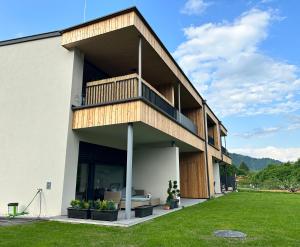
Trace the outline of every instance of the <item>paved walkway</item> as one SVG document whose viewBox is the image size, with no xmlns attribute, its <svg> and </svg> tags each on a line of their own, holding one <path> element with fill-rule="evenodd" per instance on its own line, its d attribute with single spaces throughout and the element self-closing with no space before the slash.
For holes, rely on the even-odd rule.
<svg viewBox="0 0 300 247">
<path fill-rule="evenodd" d="M 9 226 L 25 224 L 31 223 L 39 221 L 43 220 L 42 219 L 34 218 L 12 218 L 10 219 L 6 217 L 0 217 L 0 227 L 3 226 Z"/>
</svg>

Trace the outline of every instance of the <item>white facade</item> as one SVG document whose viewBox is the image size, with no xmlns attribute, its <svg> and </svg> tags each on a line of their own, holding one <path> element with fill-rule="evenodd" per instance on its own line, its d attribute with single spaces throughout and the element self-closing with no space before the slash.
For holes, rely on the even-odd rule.
<svg viewBox="0 0 300 247">
<path fill-rule="evenodd" d="M 66 204 L 65 200 L 70 200 L 70 193 L 75 193 L 75 183 L 76 175 L 74 167 L 77 167 L 77 159 L 78 141 L 74 136 L 71 129 L 71 104 L 77 99 L 81 89 L 80 84 L 82 80 L 82 72 L 78 68 L 82 57 L 76 52 L 67 50 L 61 46 L 61 36 L 4 46 L 0 47 L 0 113 L 1 117 L 0 126 L 0 138 L 1 142 L 0 155 L 0 214 L 7 214 L 7 202 L 18 202 L 21 209 L 31 200 L 38 188 L 42 188 L 42 207 L 41 216 L 60 215 Z M 35 200 L 28 210 L 32 216 L 39 214 L 39 201 Z M 47 182 L 51 182 L 51 189 L 46 189 Z M 65 164 L 69 172 L 65 173 Z"/>
<path fill-rule="evenodd" d="M 133 183 L 133 187 L 136 189 L 144 189 L 147 193 L 151 193 L 153 197 L 159 197 L 162 203 L 166 203 L 168 184 L 168 180 L 174 180 L 178 181 L 178 185 L 180 185 L 179 166 L 179 147 L 166 147 L 162 148 L 146 148 L 134 150 L 133 157 L 133 173 L 132 177 Z"/>
<path fill-rule="evenodd" d="M 221 193 L 221 187 L 220 178 L 220 174 L 219 163 L 215 162 L 213 164 L 214 183 L 214 190 L 216 194 Z"/>
</svg>

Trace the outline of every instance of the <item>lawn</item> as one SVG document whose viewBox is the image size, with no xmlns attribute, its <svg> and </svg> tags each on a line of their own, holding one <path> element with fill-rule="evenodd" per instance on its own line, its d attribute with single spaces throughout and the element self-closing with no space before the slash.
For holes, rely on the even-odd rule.
<svg viewBox="0 0 300 247">
<path fill-rule="evenodd" d="M 219 246 L 300 246 L 300 195 L 296 194 L 264 192 L 240 192 L 230 194 L 171 214 L 128 228 L 107 227 L 88 225 L 80 225 L 52 222 L 43 222 L 19 226 L 0 227 L 0 246 L 115 246 Z M 213 237 L 213 230 L 228 229 L 243 231 L 248 235 L 247 240 L 230 240 Z"/>
</svg>

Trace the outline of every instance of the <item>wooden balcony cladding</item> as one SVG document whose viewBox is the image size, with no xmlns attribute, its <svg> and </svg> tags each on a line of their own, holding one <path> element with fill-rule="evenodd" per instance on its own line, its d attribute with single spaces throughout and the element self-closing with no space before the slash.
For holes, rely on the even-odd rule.
<svg viewBox="0 0 300 247">
<path fill-rule="evenodd" d="M 87 83 L 86 92 L 86 97 L 85 104 L 88 105 L 99 104 L 103 103 L 116 101 L 138 97 L 138 79 L 136 74 L 129 75 L 100 80 Z"/>
<path fill-rule="evenodd" d="M 203 151 L 205 148 L 205 143 L 200 139 L 196 136 L 157 110 L 153 108 L 144 102 L 140 100 L 130 101 L 130 102 L 114 104 L 99 106 L 91 108 L 87 108 L 75 110 L 73 116 L 73 129 L 81 129 L 85 128 L 109 125 L 119 124 L 131 122 L 142 122 L 169 135 L 174 137 L 179 140 L 189 144 L 194 147 L 198 149 Z"/>
<path fill-rule="evenodd" d="M 190 109 L 182 110 L 183 114 L 187 116 L 188 118 L 192 120 L 192 121 L 197 127 L 197 133 L 201 138 L 205 139 L 204 128 L 204 122 L 203 117 L 202 108 L 198 108 L 194 109 Z"/>
<path fill-rule="evenodd" d="M 86 94 L 85 105 L 91 105 L 104 103 L 130 99 L 138 97 L 138 74 L 137 73 L 116 77 L 95 81 L 87 83 Z M 142 83 L 148 87 L 158 95 L 169 104 L 172 106 L 172 103 L 168 99 L 152 86 L 142 78 Z"/>
<path fill-rule="evenodd" d="M 223 154 L 222 159 L 222 161 L 229 165 L 233 164 L 232 163 L 232 159 L 228 156 L 225 154 Z"/>
<path fill-rule="evenodd" d="M 187 198 L 208 198 L 208 186 L 206 168 L 205 160 L 204 156 L 204 152 L 189 152 L 187 153 L 180 153 L 180 182 L 181 196 Z"/>
</svg>

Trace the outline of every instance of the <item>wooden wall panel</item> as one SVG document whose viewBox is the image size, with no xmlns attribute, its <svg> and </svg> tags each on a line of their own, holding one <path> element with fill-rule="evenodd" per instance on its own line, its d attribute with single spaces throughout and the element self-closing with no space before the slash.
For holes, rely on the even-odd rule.
<svg viewBox="0 0 300 247">
<path fill-rule="evenodd" d="M 137 100 L 133 102 L 118 104 L 108 105 L 97 107 L 75 110 L 73 116 L 73 129 L 77 129 L 108 125 L 125 123 L 138 121 L 140 118 L 140 104 Z"/>
<path fill-rule="evenodd" d="M 169 119 L 163 114 L 153 108 L 147 104 L 143 102 L 141 102 L 141 121 L 153 127 L 162 131 L 167 134 L 174 137 L 179 140 L 183 141 L 199 149 L 200 150 L 204 150 L 205 148 L 205 144 L 203 140 L 199 139 L 199 138 L 182 127 L 174 121 Z"/>
<path fill-rule="evenodd" d="M 138 100 L 125 103 L 101 106 L 90 108 L 83 109 L 79 109 L 74 111 L 73 120 L 73 129 L 78 129 L 85 128 L 108 125 L 117 124 L 140 121 L 169 135 L 181 141 L 185 142 L 198 149 L 204 151 L 205 147 L 205 142 L 182 127 L 174 121 L 170 119 L 144 102 Z"/>
<path fill-rule="evenodd" d="M 224 162 L 229 165 L 233 164 L 232 163 L 232 159 L 226 155 L 224 153 L 222 157 L 223 162 Z"/>
<path fill-rule="evenodd" d="M 188 198 L 208 198 L 208 189 L 207 180 L 206 167 L 204 155 L 204 152 L 189 152 L 187 153 L 180 153 L 180 182 L 181 196 Z"/>
<path fill-rule="evenodd" d="M 134 24 L 134 20 L 135 14 L 134 12 L 130 12 L 128 13 L 120 14 L 120 15 L 104 20 L 100 21 L 96 23 L 86 25 L 70 31 L 63 33 L 62 38 L 62 45 L 68 48 L 72 47 L 73 43 L 89 38 L 96 36 L 113 31 L 130 26 Z"/>
<path fill-rule="evenodd" d="M 182 113 L 192 120 L 193 122 L 197 127 L 197 133 L 200 137 L 204 139 L 205 138 L 204 129 L 204 122 L 203 117 L 202 108 L 195 108 L 197 109 L 192 109 L 182 110 Z"/>
<path fill-rule="evenodd" d="M 168 99 L 168 100 L 174 108 L 175 98 L 174 85 L 172 84 L 166 84 L 164 85 L 159 85 L 158 87 L 158 91 L 163 95 L 164 95 L 165 98 Z"/>
<path fill-rule="evenodd" d="M 209 145 L 208 144 L 208 148 L 207 151 L 208 149 L 208 154 L 214 157 L 219 160 L 222 160 L 221 151 L 222 150 L 217 150 L 217 149 Z"/>
</svg>

